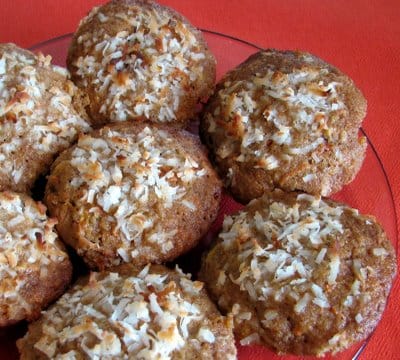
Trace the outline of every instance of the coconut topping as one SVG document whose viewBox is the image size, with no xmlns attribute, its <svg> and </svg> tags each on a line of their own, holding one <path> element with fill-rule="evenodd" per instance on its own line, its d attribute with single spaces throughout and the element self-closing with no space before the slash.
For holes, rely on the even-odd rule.
<svg viewBox="0 0 400 360">
<path fill-rule="evenodd" d="M 253 301 L 288 301 L 293 304 L 293 308 L 296 313 L 302 313 L 310 306 L 329 309 L 332 305 L 329 300 L 329 292 L 334 289 L 340 276 L 341 262 L 336 249 L 345 230 L 341 218 L 344 209 L 341 205 L 333 206 L 320 198 L 305 194 L 299 194 L 295 203 L 291 206 L 281 201 L 269 200 L 267 196 L 261 199 L 265 207 L 249 214 L 244 211 L 236 215 L 225 218 L 222 232 L 219 236 L 222 240 L 222 245 L 227 253 L 235 253 L 240 263 L 239 269 L 228 270 L 226 265 L 220 273 L 216 286 L 222 288 L 225 283 L 225 275 L 243 291 L 247 292 Z M 353 259 L 353 269 L 355 280 L 349 292 L 344 298 L 345 307 L 353 307 L 363 294 L 361 290 L 366 279 L 366 270 L 359 259 Z M 375 249 L 374 254 L 381 255 L 385 252 Z M 325 276 L 325 280 L 321 281 L 321 271 Z M 253 200 L 250 207 L 259 200 Z M 360 216 L 350 211 L 355 216 Z"/>
<path fill-rule="evenodd" d="M 104 211 L 108 216 L 108 220 L 115 232 L 119 232 L 123 241 L 118 253 L 126 263 L 136 256 L 132 251 L 133 245 L 137 246 L 144 241 L 161 243 L 163 253 L 168 252 L 173 246 L 172 240 L 176 234 L 176 230 L 166 231 L 162 230 L 157 219 L 178 201 L 190 211 L 195 211 L 196 207 L 189 199 L 187 190 L 195 180 L 206 175 L 206 170 L 187 154 L 177 147 L 172 137 L 163 130 L 146 127 L 138 134 L 127 136 L 120 132 L 107 128 L 103 129 L 100 137 L 93 135 L 86 135 L 81 137 L 72 153 L 70 163 L 77 171 L 77 176 L 71 180 L 71 185 L 78 189 L 83 189 L 83 195 L 80 200 L 90 205 L 89 212 Z"/>
<path fill-rule="evenodd" d="M 36 56 L 11 45 L 0 46 L 0 127 L 1 131 L 0 138 L 0 176 L 11 176 L 16 185 L 23 179 L 22 175 L 29 164 L 24 159 L 16 160 L 14 154 L 23 153 L 30 149 L 39 155 L 50 153 L 54 154 L 66 148 L 76 139 L 79 132 L 90 130 L 90 126 L 74 109 L 72 105 L 72 99 L 75 94 L 76 88 L 68 78 L 68 72 L 64 69 L 50 64 L 52 57 L 40 54 Z M 50 77 L 64 84 L 62 88 L 50 82 Z"/>
<path fill-rule="evenodd" d="M 235 332 L 241 344 L 265 344 L 282 353 L 320 356 L 329 351 L 334 353 L 342 350 L 350 344 L 368 336 L 382 313 L 396 270 L 395 253 L 381 226 L 372 218 L 361 214 L 354 209 L 331 200 L 297 192 L 287 193 L 276 190 L 251 201 L 243 210 L 233 215 L 225 217 L 219 237 L 204 261 L 200 273 L 222 310 L 232 314 L 235 326 Z M 372 224 L 364 223 L 369 218 Z"/>
<path fill-rule="evenodd" d="M 104 100 L 99 112 L 113 121 L 122 121 L 138 117 L 155 118 L 162 123 L 175 120 L 182 96 L 191 90 L 190 84 L 202 78 L 204 70 L 203 63 L 206 56 L 193 33 L 193 30 L 179 19 L 172 18 L 170 13 L 161 7 L 154 8 L 132 5 L 109 14 L 104 14 L 102 8 L 96 8 L 82 21 L 81 27 L 97 18 L 101 21 L 94 32 L 86 32 L 77 38 L 77 42 L 85 55 L 75 59 L 72 65 L 77 68 L 76 73 L 80 78 L 82 87 L 90 86 L 96 94 L 100 94 Z M 109 30 L 114 28 L 117 22 L 124 30 L 117 32 Z"/>
<path fill-rule="evenodd" d="M 75 357 L 101 358 L 102 357 L 124 359 L 135 357 L 141 359 L 169 359 L 189 342 L 194 343 L 214 343 L 216 339 L 209 322 L 201 312 L 195 300 L 199 295 L 200 288 L 178 269 L 178 273 L 186 280 L 184 288 L 168 273 L 162 274 L 151 271 L 149 264 L 136 276 L 123 276 L 116 273 L 91 273 L 89 281 L 86 285 L 76 284 L 72 290 L 62 296 L 55 305 L 43 314 L 42 335 L 33 346 L 49 358 L 68 356 Z"/>
<path fill-rule="evenodd" d="M 47 218 L 45 206 L 30 199 L 26 196 L 20 196 L 16 193 L 6 192 L 0 192 L 0 293 L 1 301 L 11 307 L 15 306 L 24 308 L 29 312 L 30 306 L 20 294 L 28 280 L 27 272 L 40 274 L 40 278 L 44 279 L 47 275 L 47 267 L 49 263 L 62 263 L 69 257 L 61 248 L 57 235 L 54 230 L 56 220 Z"/>
<path fill-rule="evenodd" d="M 306 71 L 298 69 L 286 73 L 270 68 L 263 74 L 254 72 L 247 80 L 225 81 L 216 95 L 214 100 L 218 105 L 206 114 L 210 133 L 224 134 L 216 145 L 216 154 L 223 159 L 229 156 L 233 156 L 236 162 L 246 162 L 251 161 L 258 167 L 267 170 L 273 170 L 292 160 L 297 156 L 308 154 L 319 148 L 336 142 L 341 129 L 333 128 L 331 118 L 348 111 L 340 94 L 340 90 L 343 85 L 339 82 L 321 80 L 329 71 L 325 69 L 310 69 Z M 308 183 L 314 179 L 314 174 L 305 174 L 303 180 Z"/>
</svg>

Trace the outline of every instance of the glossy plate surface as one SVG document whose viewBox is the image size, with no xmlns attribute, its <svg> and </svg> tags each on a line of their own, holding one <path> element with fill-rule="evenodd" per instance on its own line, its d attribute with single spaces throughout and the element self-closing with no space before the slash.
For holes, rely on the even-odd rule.
<svg viewBox="0 0 400 360">
<path fill-rule="evenodd" d="M 368 138 L 368 148 L 366 157 L 361 170 L 354 181 L 343 189 L 340 193 L 335 194 L 332 198 L 346 203 L 353 207 L 358 208 L 361 213 L 374 215 L 380 221 L 394 245 L 397 253 L 397 237 L 396 216 L 392 192 L 384 169 L 380 159 L 373 145 Z M 249 56 L 261 48 L 250 43 L 225 35 L 206 30 L 202 30 L 211 50 L 217 58 L 217 80 L 226 72 L 245 60 Z M 228 196 L 224 195 L 219 215 L 214 225 L 200 246 L 177 261 L 184 270 L 194 273 L 198 267 L 201 251 L 217 232 L 221 225 L 224 215 L 232 213 L 242 207 Z M 71 38 L 71 33 L 58 38 L 45 41 L 30 48 L 35 52 L 41 52 L 46 55 L 50 54 L 53 58 L 53 63 L 64 67 L 67 51 Z M 26 330 L 26 324 L 21 324 L 10 329 L 0 329 L 0 359 L 19 359 L 15 343 L 17 339 L 23 336 Z M 278 356 L 264 347 L 259 346 L 243 347 L 238 345 L 238 359 L 298 359 L 301 357 L 291 356 Z M 323 359 L 356 359 L 368 345 L 368 341 L 361 344 L 357 344 L 348 350 L 335 356 L 327 356 Z M 306 359 L 313 359 L 311 356 Z M 369 136 L 363 131 L 364 135 Z"/>
</svg>

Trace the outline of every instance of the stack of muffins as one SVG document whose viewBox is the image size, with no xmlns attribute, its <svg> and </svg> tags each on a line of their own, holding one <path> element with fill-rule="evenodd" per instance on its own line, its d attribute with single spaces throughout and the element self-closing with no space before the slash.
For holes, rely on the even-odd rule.
<svg viewBox="0 0 400 360">
<path fill-rule="evenodd" d="M 234 334 L 241 345 L 263 344 L 282 354 L 317 355 L 340 351 L 371 334 L 381 316 L 396 270 L 394 249 L 374 217 L 359 214 L 357 210 L 325 198 L 352 181 L 362 164 L 367 142 L 357 134 L 366 112 L 366 101 L 350 79 L 338 70 L 309 53 L 269 50 L 259 52 L 225 75 L 214 88 L 216 62 L 200 32 L 178 13 L 154 2 L 143 0 L 115 0 L 94 9 L 82 20 L 71 42 L 67 60 L 68 71 L 50 64 L 50 56 L 35 55 L 12 44 L 0 45 L 0 289 L 0 326 L 7 326 L 25 319 L 31 321 L 27 335 L 17 342 L 22 359 L 84 358 L 197 359 L 232 359 L 237 357 Z M 235 199 L 246 205 L 241 212 L 226 217 L 221 232 L 204 254 L 197 282 L 178 268 L 171 269 L 171 262 L 195 247 L 207 233 L 219 212 L 223 184 Z M 73 268 L 67 250 L 81 256 L 89 271 L 70 285 Z M 48 175 L 43 200 L 47 207 L 29 198 L 35 184 L 42 175 Z M 201 140 L 183 129 L 199 115 Z M 198 115 L 199 103 L 207 103 Z"/>
</svg>

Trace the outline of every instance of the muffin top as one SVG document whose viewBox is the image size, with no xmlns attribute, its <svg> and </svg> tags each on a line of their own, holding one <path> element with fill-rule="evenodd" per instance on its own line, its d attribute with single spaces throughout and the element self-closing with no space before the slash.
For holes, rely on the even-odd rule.
<svg viewBox="0 0 400 360">
<path fill-rule="evenodd" d="M 48 219 L 46 215 L 46 207 L 42 204 L 34 201 L 26 195 L 9 192 L 0 192 L 0 306 L 1 310 L 0 319 L 0 326 L 7 325 L 26 318 L 31 319 L 38 316 L 42 307 L 59 295 L 59 287 L 63 288 L 68 284 L 71 274 L 71 267 L 68 256 L 54 229 L 56 221 L 52 219 Z M 61 267 L 64 274 L 59 274 L 54 268 Z M 46 281 L 52 281 L 50 289 L 46 289 Z"/>
<path fill-rule="evenodd" d="M 208 229 L 218 212 L 221 189 L 221 185 L 204 152 L 197 139 L 191 134 L 148 124 L 139 124 L 121 123 L 81 137 L 76 146 L 61 155 L 53 165 L 46 189 L 45 200 L 49 207 L 50 212 L 60 220 L 58 227 L 63 239 L 82 252 L 86 250 L 105 250 L 102 256 L 95 260 L 89 259 L 91 254 L 85 254 L 89 265 L 101 269 L 108 260 L 115 266 L 119 261 L 146 264 L 149 260 L 159 262 L 176 256 L 192 247 Z"/>
<path fill-rule="evenodd" d="M 366 101 L 351 79 L 332 66 L 310 54 L 288 51 L 267 50 L 256 53 L 236 68 L 226 74 L 219 83 L 204 112 L 201 127 L 203 138 L 212 150 L 213 158 L 232 189 L 234 195 L 241 200 L 248 201 L 276 188 L 287 190 L 302 190 L 309 193 L 327 195 L 337 191 L 345 184 L 351 181 L 361 165 L 365 150 L 365 138 L 358 138 L 359 128 L 366 111 Z"/>
<path fill-rule="evenodd" d="M 195 113 L 196 105 L 200 100 L 208 97 L 213 89 L 215 78 L 215 59 L 208 49 L 200 31 L 196 29 L 182 16 L 173 10 L 151 1 L 132 0 L 112 1 L 100 7 L 96 7 L 81 22 L 70 47 L 67 62 L 74 80 L 79 87 L 87 89 L 91 101 L 90 113 L 96 124 L 103 124 L 110 121 L 139 120 L 146 119 L 159 123 L 169 123 L 182 128 Z"/>
<path fill-rule="evenodd" d="M 102 355 L 112 359 L 153 359 L 157 358 L 170 359 L 201 359 L 218 358 L 235 359 L 236 351 L 230 321 L 221 316 L 208 298 L 201 282 L 191 280 L 178 269 L 173 271 L 161 266 L 149 265 L 139 272 L 126 267 L 120 272 L 91 273 L 90 277 L 80 281 L 43 315 L 39 321 L 30 325 L 27 335 L 17 343 L 23 359 L 27 359 L 32 353 L 45 359 L 60 356 L 97 358 Z"/>
<path fill-rule="evenodd" d="M 379 321 L 396 271 L 396 261 L 393 247 L 381 227 L 373 217 L 360 215 L 358 211 L 342 204 L 305 194 L 276 192 L 253 201 L 241 212 L 226 218 L 218 240 L 204 261 L 200 277 L 207 283 L 213 296 L 224 311 L 233 311 L 236 331 L 243 344 L 260 343 L 271 347 L 280 353 L 288 353 L 321 355 L 328 351 L 339 351 L 368 336 Z"/>
<path fill-rule="evenodd" d="M 47 171 L 55 155 L 75 141 L 79 132 L 90 130 L 83 108 L 84 99 L 78 90 L 68 78 L 68 72 L 62 68 L 50 64 L 51 56 L 35 55 L 29 51 L 19 48 L 13 44 L 0 44 L 0 190 L 29 191 L 38 176 Z"/>
</svg>

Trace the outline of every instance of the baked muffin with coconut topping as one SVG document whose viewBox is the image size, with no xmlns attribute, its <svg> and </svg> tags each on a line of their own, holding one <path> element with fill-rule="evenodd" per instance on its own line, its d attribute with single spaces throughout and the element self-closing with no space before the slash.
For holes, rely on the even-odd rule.
<svg viewBox="0 0 400 360">
<path fill-rule="evenodd" d="M 215 79 L 215 59 L 209 50 L 200 31 L 196 29 L 182 16 L 173 10 L 149 0 L 115 0 L 94 9 L 82 20 L 70 46 L 67 63 L 76 84 L 88 92 L 90 99 L 90 115 L 98 125 L 111 121 L 140 120 L 145 118 L 157 123 L 166 123 L 183 128 L 189 119 L 194 117 L 198 102 L 208 97 L 213 90 Z"/>
<path fill-rule="evenodd" d="M 65 294 L 36 322 L 30 325 L 27 335 L 17 342 L 22 359 L 86 358 L 129 359 L 235 359 L 236 355 L 231 320 L 220 315 L 203 288 L 203 283 L 191 280 L 178 269 L 173 271 L 159 265 L 148 266 L 139 272 L 126 268 L 121 272 L 91 273 L 90 277 L 80 280 L 69 292 Z"/>
<path fill-rule="evenodd" d="M 125 262 L 144 266 L 147 262 L 159 263 L 171 260 L 195 246 L 211 225 L 217 215 L 221 194 L 221 183 L 211 166 L 199 141 L 192 134 L 153 124 L 124 122 L 105 127 L 93 133 L 81 137 L 76 145 L 62 154 L 54 163 L 46 187 L 45 200 L 51 214 L 59 220 L 57 227 L 63 240 L 75 248 L 92 269 L 103 269 Z"/>
<path fill-rule="evenodd" d="M 365 155 L 366 143 L 365 138 L 358 136 L 359 127 L 366 113 L 366 101 L 351 79 L 337 69 L 311 54 L 289 51 L 265 50 L 252 55 L 243 63 L 225 75 L 219 83 L 204 112 L 201 123 L 201 133 L 205 142 L 212 152 L 212 157 L 235 197 L 242 202 L 246 202 L 276 188 L 287 191 L 298 190 L 317 195 L 327 196 L 339 190 L 353 179 L 360 168 Z"/>
<path fill-rule="evenodd" d="M 0 190 L 12 190 L 22 192 L 28 192 L 32 187 L 36 179 L 42 174 L 47 172 L 55 156 L 61 151 L 68 147 L 77 139 L 78 133 L 90 130 L 83 107 L 85 106 L 85 98 L 69 79 L 68 72 L 63 68 L 51 65 L 51 56 L 36 55 L 13 44 L 0 44 Z"/>
<path fill-rule="evenodd" d="M 72 267 L 64 247 L 54 230 L 55 220 L 47 218 L 45 205 L 34 201 L 26 195 L 9 192 L 0 192 L 0 326 L 6 326 L 25 319 L 33 320 L 39 317 L 42 309 L 62 294 L 70 281 L 72 272 Z"/>
<path fill-rule="evenodd" d="M 263 344 L 282 354 L 289 353 L 300 355 L 322 355 L 326 352 L 340 351 L 365 338 L 373 331 L 383 312 L 396 270 L 396 262 L 394 250 L 381 227 L 373 217 L 360 215 L 358 211 L 342 204 L 301 193 L 285 193 L 277 190 L 270 194 L 252 201 L 242 212 L 226 218 L 221 232 L 215 245 L 203 260 L 200 279 L 206 282 L 211 294 L 223 311 L 234 313 L 234 331 L 242 344 Z"/>
</svg>

